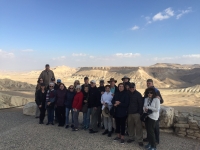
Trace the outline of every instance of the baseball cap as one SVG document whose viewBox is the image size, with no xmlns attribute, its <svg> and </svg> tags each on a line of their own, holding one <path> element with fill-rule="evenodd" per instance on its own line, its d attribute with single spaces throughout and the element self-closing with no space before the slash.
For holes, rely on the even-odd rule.
<svg viewBox="0 0 200 150">
<path fill-rule="evenodd" d="M 57 79 L 57 83 L 61 83 L 61 79 Z"/>
<path fill-rule="evenodd" d="M 95 83 L 96 85 L 96 81 L 95 80 L 91 80 L 90 83 Z"/>
<path fill-rule="evenodd" d="M 135 88 L 135 83 L 130 83 L 129 86 L 131 88 Z"/>
</svg>

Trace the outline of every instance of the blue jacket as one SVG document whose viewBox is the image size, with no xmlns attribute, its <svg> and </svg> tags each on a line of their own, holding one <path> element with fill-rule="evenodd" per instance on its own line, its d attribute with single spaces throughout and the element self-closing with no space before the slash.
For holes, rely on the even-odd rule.
<svg viewBox="0 0 200 150">
<path fill-rule="evenodd" d="M 64 103 L 66 108 L 67 108 L 71 109 L 72 107 L 74 97 L 76 93 L 74 92 L 67 91 L 65 101 Z"/>
</svg>

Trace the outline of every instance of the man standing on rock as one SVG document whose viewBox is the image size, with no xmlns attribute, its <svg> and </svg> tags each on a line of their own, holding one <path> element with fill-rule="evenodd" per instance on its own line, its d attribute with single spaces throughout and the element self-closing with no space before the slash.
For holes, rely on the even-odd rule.
<svg viewBox="0 0 200 150">
<path fill-rule="evenodd" d="M 147 88 L 151 88 L 150 87 L 155 89 L 156 95 L 157 93 L 157 98 L 160 99 L 160 103 L 161 105 L 164 101 L 161 95 L 159 90 L 158 89 L 154 87 L 154 84 L 152 79 L 148 79 L 147 82 Z M 154 130 L 156 138 L 156 142 L 158 145 L 160 141 L 159 134 L 160 136 L 159 126 L 159 118 L 156 122 L 155 131 Z M 146 137 L 143 141 L 146 142 L 148 141 Z"/>
<path fill-rule="evenodd" d="M 139 146 L 143 146 L 143 132 L 142 123 L 140 119 L 140 115 L 142 115 L 143 111 L 143 99 L 141 93 L 136 90 L 136 88 L 135 83 L 130 83 L 130 90 L 128 92 L 130 99 L 130 101 L 128 111 L 128 131 L 130 139 L 126 142 L 129 143 L 130 143 L 136 140 L 138 142 Z"/>
<path fill-rule="evenodd" d="M 44 79 L 43 80 L 43 82 L 45 85 L 47 87 L 51 81 L 51 78 L 55 78 L 54 73 L 51 69 L 50 71 L 50 67 L 49 64 L 46 64 L 45 66 L 45 70 L 42 71 L 39 77 L 40 78 Z"/>
</svg>

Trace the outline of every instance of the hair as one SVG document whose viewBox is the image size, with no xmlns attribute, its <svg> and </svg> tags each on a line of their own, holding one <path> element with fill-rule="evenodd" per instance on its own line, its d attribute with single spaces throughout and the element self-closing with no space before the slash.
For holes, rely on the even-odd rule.
<svg viewBox="0 0 200 150">
<path fill-rule="evenodd" d="M 123 87 L 125 87 L 124 84 L 123 83 L 119 83 L 118 85 L 118 89 L 120 85 L 123 85 Z"/>
<path fill-rule="evenodd" d="M 148 79 L 147 82 L 152 82 L 153 84 L 153 80 L 152 79 Z"/>
<path fill-rule="evenodd" d="M 77 84 L 76 89 L 80 89 L 81 91 L 81 87 L 82 86 L 78 85 Z"/>
<path fill-rule="evenodd" d="M 70 85 L 68 88 L 69 91 L 70 89 L 70 87 L 73 86 L 74 88 L 74 85 Z"/>
<path fill-rule="evenodd" d="M 152 92 L 153 95 L 152 98 L 156 98 L 157 95 L 154 88 L 150 87 L 151 88 L 147 88 L 145 91 L 144 96 L 146 99 L 148 97 L 148 93 L 151 92 Z"/>
<path fill-rule="evenodd" d="M 106 87 L 111 88 L 110 85 L 106 85 L 105 88 L 108 88 Z"/>
<path fill-rule="evenodd" d="M 88 85 L 84 85 L 84 88 L 89 88 L 89 86 Z"/>
<path fill-rule="evenodd" d="M 38 78 L 37 83 L 40 83 L 40 79 L 44 80 L 42 78 Z"/>
<path fill-rule="evenodd" d="M 55 86 L 55 83 L 51 82 L 48 84 L 51 85 Z"/>
<path fill-rule="evenodd" d="M 74 83 L 74 85 L 77 81 L 80 85 L 80 81 L 79 80 L 75 80 Z"/>
<path fill-rule="evenodd" d="M 62 84 L 64 87 L 65 87 L 64 83 L 60 83 L 59 85 L 59 89 Z"/>
</svg>

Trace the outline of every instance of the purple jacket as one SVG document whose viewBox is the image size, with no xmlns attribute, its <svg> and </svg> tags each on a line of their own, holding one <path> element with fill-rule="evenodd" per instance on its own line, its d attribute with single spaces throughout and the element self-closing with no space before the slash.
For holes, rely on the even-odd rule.
<svg viewBox="0 0 200 150">
<path fill-rule="evenodd" d="M 62 89 L 58 89 L 56 95 L 56 106 L 66 106 L 64 104 L 67 91 L 66 89 L 60 90 Z"/>
</svg>

